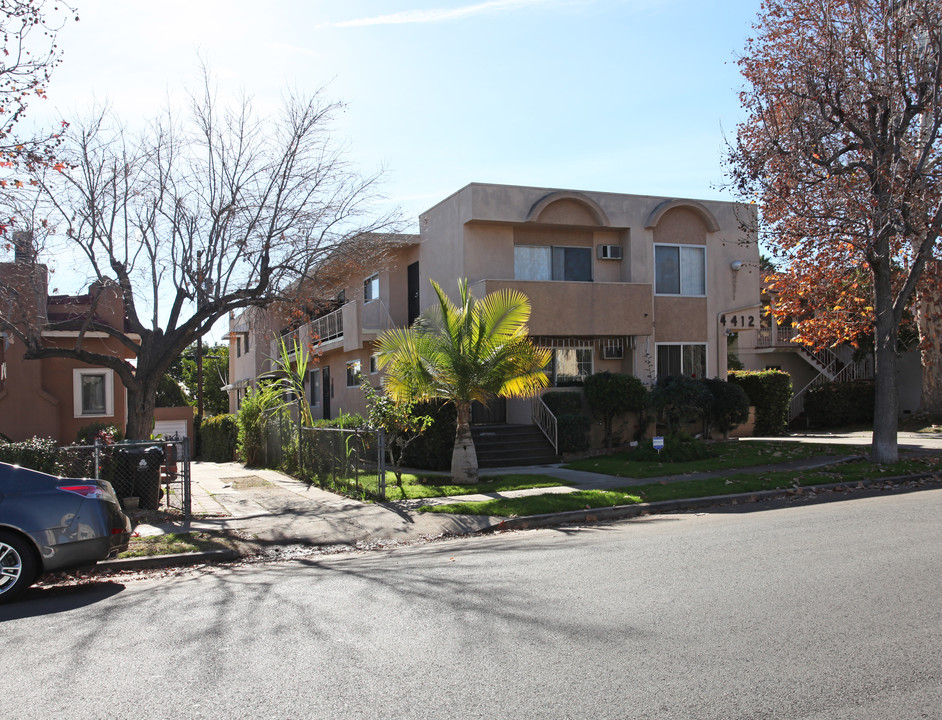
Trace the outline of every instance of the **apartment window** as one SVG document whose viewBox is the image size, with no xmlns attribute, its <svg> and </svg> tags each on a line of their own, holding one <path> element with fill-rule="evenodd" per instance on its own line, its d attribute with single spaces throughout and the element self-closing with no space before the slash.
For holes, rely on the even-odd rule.
<svg viewBox="0 0 942 720">
<path fill-rule="evenodd" d="M 359 385 L 361 374 L 361 364 L 360 360 L 346 362 L 346 381 L 347 387 L 354 387 Z"/>
<path fill-rule="evenodd" d="M 244 337 L 244 353 L 248 353 L 250 348 L 249 343 L 249 335 L 247 332 Z"/>
<path fill-rule="evenodd" d="M 566 348 L 553 348 L 552 357 L 548 370 L 553 386 L 564 386 L 581 385 L 587 377 L 593 374 L 593 349 L 589 347 L 570 347 Z"/>
<path fill-rule="evenodd" d="M 109 417 L 114 415 L 114 407 L 113 374 L 110 369 L 86 369 L 74 368 L 73 373 L 73 383 L 74 417 Z"/>
<path fill-rule="evenodd" d="M 592 249 L 582 247 L 538 246 L 517 245 L 514 249 L 514 276 L 516 280 L 557 281 L 592 281 Z"/>
<path fill-rule="evenodd" d="M 237 335 L 236 340 L 236 355 L 237 357 L 241 357 L 242 352 L 241 345 L 241 337 Z"/>
<path fill-rule="evenodd" d="M 657 349 L 657 378 L 663 378 L 678 375 L 685 375 L 697 378 L 706 377 L 706 344 L 658 344 Z"/>
<path fill-rule="evenodd" d="M 308 402 L 311 407 L 319 407 L 321 394 L 320 377 L 320 369 L 309 371 L 309 393 Z"/>
<path fill-rule="evenodd" d="M 379 278 L 378 273 L 375 273 L 364 280 L 364 302 L 369 302 L 378 298 L 379 296 Z"/>
<path fill-rule="evenodd" d="M 370 356 L 369 363 L 369 368 L 370 374 L 376 374 L 379 372 L 378 365 L 378 356 L 374 354 Z"/>
<path fill-rule="evenodd" d="M 705 270 L 705 248 L 698 246 L 668 245 L 655 245 L 655 293 L 660 294 L 668 294 L 688 296 L 702 296 L 706 294 Z"/>
</svg>

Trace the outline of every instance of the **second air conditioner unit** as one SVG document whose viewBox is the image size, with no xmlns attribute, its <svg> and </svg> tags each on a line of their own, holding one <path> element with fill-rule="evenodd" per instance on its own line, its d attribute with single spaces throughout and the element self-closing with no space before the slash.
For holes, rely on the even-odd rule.
<svg viewBox="0 0 942 720">
<path fill-rule="evenodd" d="M 598 259 L 603 260 L 622 260 L 622 247 L 619 245 L 597 245 Z"/>
</svg>

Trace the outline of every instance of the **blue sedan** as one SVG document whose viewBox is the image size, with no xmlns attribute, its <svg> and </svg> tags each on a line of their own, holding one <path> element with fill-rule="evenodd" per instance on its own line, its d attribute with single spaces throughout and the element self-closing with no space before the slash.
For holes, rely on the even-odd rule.
<svg viewBox="0 0 942 720">
<path fill-rule="evenodd" d="M 103 480 L 64 478 L 0 462 L 0 603 L 12 600 L 44 573 L 87 566 L 116 555 L 127 548 L 130 539 L 131 525 L 129 518 L 123 513 L 110 483 Z"/>
</svg>

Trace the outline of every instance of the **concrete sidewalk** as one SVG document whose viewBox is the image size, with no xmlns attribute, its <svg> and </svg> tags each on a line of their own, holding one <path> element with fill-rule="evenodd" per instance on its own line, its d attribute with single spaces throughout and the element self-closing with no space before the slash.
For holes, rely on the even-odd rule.
<svg viewBox="0 0 942 720">
<path fill-rule="evenodd" d="M 254 545 L 358 546 L 362 544 L 389 545 L 445 535 L 457 535 L 508 526 L 507 518 L 415 512 L 422 505 L 469 502 L 592 489 L 608 489 L 654 483 L 670 483 L 728 475 L 735 471 L 724 470 L 639 479 L 572 470 L 555 465 L 488 469 L 480 471 L 482 476 L 509 474 L 536 474 L 558 477 L 564 486 L 381 503 L 365 503 L 310 486 L 274 470 L 246 468 L 237 463 L 194 462 L 191 467 L 194 520 L 137 526 L 136 531 L 142 535 L 204 531 L 234 531 Z M 847 461 L 860 456 L 848 454 L 791 461 L 778 464 L 746 468 L 743 472 L 803 471 Z M 846 444 L 864 444 L 870 441 L 868 433 L 806 435 L 763 439 Z M 942 436 L 901 434 L 901 447 L 933 451 L 942 451 Z M 572 522 L 568 514 L 563 514 L 557 522 Z"/>
</svg>

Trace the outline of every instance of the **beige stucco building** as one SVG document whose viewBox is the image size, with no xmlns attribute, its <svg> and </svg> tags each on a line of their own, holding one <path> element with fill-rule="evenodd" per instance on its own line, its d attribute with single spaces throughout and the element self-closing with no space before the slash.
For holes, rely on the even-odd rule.
<svg viewBox="0 0 942 720">
<path fill-rule="evenodd" d="M 384 264 L 346 277 L 331 290 L 337 302 L 321 315 L 295 329 L 282 310 L 247 312 L 230 320 L 230 409 L 235 411 L 245 388 L 270 367 L 269 358 L 277 354 L 276 338 L 287 331 L 318 347 L 308 373 L 307 398 L 316 419 L 365 409 L 357 378 L 361 373 L 378 379 L 371 345 L 380 332 L 395 326 L 406 326 L 433 301 L 432 279 L 455 298 L 458 278 L 467 278 L 475 296 L 510 287 L 526 293 L 533 307 L 529 330 L 536 343 L 552 349 L 553 361 L 548 369 L 554 386 L 576 385 L 589 374 L 606 370 L 634 374 L 648 384 L 664 374 L 726 377 L 728 334 L 759 327 L 759 259 L 757 242 L 744 228 L 755 227 L 755 207 L 738 203 L 472 183 L 421 214 L 418 234 L 393 238 Z M 478 416 L 479 421 L 530 422 L 530 403 L 515 401 Z"/>
</svg>

